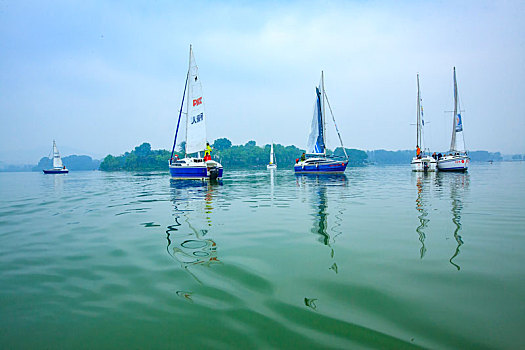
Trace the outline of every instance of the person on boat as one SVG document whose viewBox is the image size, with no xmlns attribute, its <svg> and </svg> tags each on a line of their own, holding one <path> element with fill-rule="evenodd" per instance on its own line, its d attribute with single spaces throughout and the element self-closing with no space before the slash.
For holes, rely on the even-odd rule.
<svg viewBox="0 0 525 350">
<path fill-rule="evenodd" d="M 419 146 L 417 146 L 416 151 L 416 155 L 418 159 L 421 158 L 421 150 Z"/>
<path fill-rule="evenodd" d="M 300 161 L 305 161 L 306 157 L 304 151 L 301 156 Z"/>
<path fill-rule="evenodd" d="M 432 155 L 432 159 L 433 158 L 437 160 L 437 155 L 435 151 Z"/>
<path fill-rule="evenodd" d="M 211 156 L 212 146 L 211 148 L 209 144 L 207 141 L 206 146 L 204 158 L 204 162 L 205 161 L 211 160 Z"/>
</svg>

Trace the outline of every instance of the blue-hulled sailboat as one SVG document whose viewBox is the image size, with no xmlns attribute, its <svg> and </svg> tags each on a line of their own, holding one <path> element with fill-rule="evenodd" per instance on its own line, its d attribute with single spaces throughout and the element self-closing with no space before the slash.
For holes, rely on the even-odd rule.
<svg viewBox="0 0 525 350">
<path fill-rule="evenodd" d="M 316 99 L 310 133 L 307 146 L 307 153 L 304 160 L 298 161 L 294 167 L 295 174 L 343 174 L 348 164 L 348 158 L 332 112 L 332 118 L 344 153 L 346 158 L 342 159 L 333 158 L 326 155 L 326 142 L 325 99 L 331 112 L 331 108 L 325 93 L 324 84 L 324 75 L 322 71 L 320 84 L 316 89 Z"/>
<path fill-rule="evenodd" d="M 53 168 L 51 169 L 44 169 L 43 172 L 45 174 L 65 174 L 69 172 L 67 168 L 63 165 L 58 149 L 56 145 L 55 140 L 53 140 Z"/>
<path fill-rule="evenodd" d="M 178 119 L 174 142 L 169 163 L 169 167 L 171 178 L 175 180 L 214 180 L 222 178 L 223 172 L 223 166 L 218 162 L 213 160 L 209 157 L 200 158 L 206 147 L 206 119 L 200 79 L 198 75 L 198 68 L 195 62 L 191 45 L 190 44 L 189 65 L 181 106 Z M 174 154 L 186 93 L 187 91 L 186 112 L 186 122 L 185 157 L 179 160 Z"/>
</svg>

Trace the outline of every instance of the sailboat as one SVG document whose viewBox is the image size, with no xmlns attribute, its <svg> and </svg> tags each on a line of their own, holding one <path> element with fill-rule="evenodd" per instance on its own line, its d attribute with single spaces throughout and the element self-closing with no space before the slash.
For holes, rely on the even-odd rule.
<svg viewBox="0 0 525 350">
<path fill-rule="evenodd" d="M 294 168 L 295 174 L 315 174 L 326 173 L 333 174 L 344 173 L 348 164 L 348 157 L 336 124 L 335 119 L 332 112 L 332 118 L 344 153 L 346 157 L 345 161 L 332 158 L 326 156 L 326 125 L 325 102 L 326 101 L 331 112 L 331 108 L 325 93 L 324 84 L 324 73 L 321 71 L 321 80 L 319 85 L 316 89 L 316 100 L 314 106 L 314 113 L 311 126 L 311 131 L 309 136 L 305 158 L 295 164 Z"/>
<path fill-rule="evenodd" d="M 183 179 L 198 180 L 213 180 L 220 179 L 223 174 L 223 168 L 221 164 L 208 157 L 201 158 L 201 152 L 204 152 L 207 145 L 206 138 L 206 120 L 204 108 L 204 102 L 202 94 L 202 88 L 195 59 L 193 55 L 192 47 L 190 44 L 189 64 L 183 96 L 178 119 L 174 142 L 169 163 L 169 167 L 171 178 L 177 180 Z M 186 113 L 185 158 L 180 159 L 174 154 L 186 93 L 187 90 Z"/>
<path fill-rule="evenodd" d="M 64 174 L 69 172 L 67 168 L 63 165 L 55 140 L 53 140 L 53 168 L 51 169 L 45 169 L 43 170 L 44 174 Z"/>
<path fill-rule="evenodd" d="M 463 136 L 463 127 L 461 114 L 461 110 L 459 104 L 458 92 L 455 66 L 453 70 L 454 92 L 454 111 L 451 144 L 449 152 L 442 157 L 438 159 L 437 166 L 439 171 L 467 171 L 470 160 L 467 154 Z M 462 146 L 458 146 L 457 138 L 460 137 L 462 141 Z"/>
<path fill-rule="evenodd" d="M 436 172 L 437 162 L 431 155 L 425 154 L 425 150 L 423 146 L 423 125 L 424 127 L 422 100 L 420 91 L 419 78 L 419 74 L 417 74 L 417 121 L 416 126 L 417 130 L 416 137 L 416 156 L 412 159 L 411 163 L 412 171 L 421 172 L 428 172 L 426 171 Z"/>
<path fill-rule="evenodd" d="M 275 163 L 275 159 L 274 152 L 273 141 L 271 145 L 270 156 L 270 161 L 268 165 L 267 164 L 267 169 L 275 169 L 277 168 L 277 164 Z"/>
</svg>

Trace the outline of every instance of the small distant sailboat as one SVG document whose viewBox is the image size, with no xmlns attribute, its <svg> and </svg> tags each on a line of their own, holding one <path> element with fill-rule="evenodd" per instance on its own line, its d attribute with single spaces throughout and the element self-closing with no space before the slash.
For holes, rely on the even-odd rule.
<svg viewBox="0 0 525 350">
<path fill-rule="evenodd" d="M 321 71 L 321 79 L 319 87 L 316 87 L 316 99 L 313 118 L 311 126 L 311 132 L 308 140 L 307 149 L 307 153 L 305 159 L 297 162 L 294 167 L 295 174 L 318 174 L 322 173 L 335 174 L 343 174 L 348 164 L 348 157 L 332 113 L 332 118 L 344 153 L 346 157 L 345 161 L 327 157 L 326 152 L 326 128 L 325 100 L 328 102 L 324 87 L 324 75 Z M 327 104 L 331 112 L 330 103 Z"/>
<path fill-rule="evenodd" d="M 268 165 L 267 164 L 267 169 L 275 169 L 277 168 L 277 164 L 275 163 L 275 159 L 274 152 L 273 141 L 271 145 L 270 156 L 270 161 Z"/>
<path fill-rule="evenodd" d="M 44 174 L 64 174 L 69 172 L 67 168 L 63 165 L 55 140 L 53 140 L 53 168 L 51 169 L 45 169 L 43 170 Z"/>
<path fill-rule="evenodd" d="M 412 159 L 411 163 L 412 171 L 421 172 L 436 172 L 437 162 L 431 155 L 425 154 L 425 150 L 423 146 L 423 128 L 424 124 L 422 100 L 420 91 L 419 78 L 419 74 L 417 74 L 417 121 L 416 126 L 417 130 L 416 139 L 416 156 Z"/>
<path fill-rule="evenodd" d="M 206 122 L 202 92 L 202 88 L 198 74 L 198 68 L 195 61 L 191 45 L 190 44 L 189 65 L 181 106 L 178 119 L 174 142 L 169 163 L 170 174 L 172 179 L 207 180 L 214 180 L 222 178 L 223 172 L 223 168 L 221 164 L 209 158 L 201 158 L 201 153 L 206 149 Z M 186 137 L 185 158 L 182 159 L 174 158 L 174 153 L 184 102 L 187 90 L 186 115 Z M 197 155 L 190 158 L 191 154 Z"/>
<path fill-rule="evenodd" d="M 459 105 L 459 101 L 455 66 L 453 70 L 454 92 L 454 110 L 452 134 L 451 143 L 449 153 L 438 159 L 437 166 L 439 171 L 458 171 L 463 172 L 467 170 L 470 159 L 467 154 L 463 134 L 463 127 L 461 113 L 461 109 Z M 462 141 L 462 147 L 458 146 L 457 138 L 460 137 Z"/>
</svg>

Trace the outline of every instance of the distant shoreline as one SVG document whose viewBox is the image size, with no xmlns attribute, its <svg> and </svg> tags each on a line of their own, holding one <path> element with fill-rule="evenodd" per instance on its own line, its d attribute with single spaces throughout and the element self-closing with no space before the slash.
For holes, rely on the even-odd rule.
<svg viewBox="0 0 525 350">
<path fill-rule="evenodd" d="M 149 143 L 144 143 L 130 151 L 118 156 L 107 155 L 103 160 L 97 160 L 85 155 L 71 155 L 62 158 L 63 162 L 70 171 L 90 171 L 94 170 L 107 171 L 169 171 L 168 162 L 172 152 L 165 150 L 152 150 Z M 243 145 L 234 145 L 226 138 L 216 139 L 213 145 L 212 157 L 225 167 L 235 170 L 264 169 L 269 161 L 270 145 L 257 146 L 255 141 L 250 141 Z M 349 158 L 349 167 L 396 165 L 409 164 L 415 154 L 415 150 L 400 150 L 396 151 L 378 150 L 362 150 L 345 148 Z M 278 144 L 274 144 L 276 160 L 279 169 L 293 168 L 295 161 L 305 151 L 293 145 L 285 146 Z M 499 152 L 477 151 L 469 151 L 469 155 L 472 162 L 509 162 L 525 160 L 525 155 L 520 154 L 508 155 L 503 155 Z M 14 165 L 0 162 L 0 172 L 38 172 L 44 169 L 52 167 L 52 160 L 47 157 L 42 157 L 37 165 L 28 164 L 22 165 Z M 344 151 L 340 147 L 327 153 L 338 157 L 344 156 Z M 174 154 L 180 157 L 185 156 L 180 150 Z"/>
</svg>

